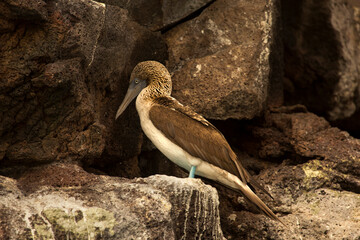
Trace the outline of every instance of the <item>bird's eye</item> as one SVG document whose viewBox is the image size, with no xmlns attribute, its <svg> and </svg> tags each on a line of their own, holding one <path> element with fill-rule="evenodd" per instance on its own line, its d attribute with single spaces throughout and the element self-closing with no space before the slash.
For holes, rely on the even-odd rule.
<svg viewBox="0 0 360 240">
<path fill-rule="evenodd" d="M 139 83 L 139 79 L 135 79 L 135 84 L 138 84 Z"/>
</svg>

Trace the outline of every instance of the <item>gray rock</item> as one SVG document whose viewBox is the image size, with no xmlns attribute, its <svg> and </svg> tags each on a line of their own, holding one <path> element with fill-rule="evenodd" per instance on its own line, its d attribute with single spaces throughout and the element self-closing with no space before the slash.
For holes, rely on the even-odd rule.
<svg viewBox="0 0 360 240">
<path fill-rule="evenodd" d="M 211 239 L 223 239 L 220 223 L 218 194 L 215 189 L 202 183 L 200 179 L 182 179 L 160 175 L 142 179 L 128 180 L 114 177 L 88 175 L 91 184 L 84 183 L 80 186 L 41 186 L 37 189 L 32 189 L 31 193 L 24 194 L 16 185 L 23 186 L 12 179 L 0 176 L 0 239 L 121 239 L 192 239 L 196 238 Z M 59 172 L 72 166 L 57 166 Z M 72 168 L 80 169 L 74 165 Z"/>
<path fill-rule="evenodd" d="M 168 65 L 173 75 L 173 95 L 182 102 L 193 107 L 198 112 L 209 118 L 216 119 L 226 119 L 230 118 L 241 119 L 250 119 L 260 114 L 264 108 L 268 97 L 270 69 L 270 50 L 273 44 L 274 34 L 278 27 L 276 24 L 277 12 L 275 7 L 276 1 L 264 1 L 260 0 L 255 2 L 226 0 L 227 1 L 216 1 L 204 10 L 198 17 L 179 25 L 167 32 L 165 36 L 169 49 L 169 61 Z"/>
<path fill-rule="evenodd" d="M 286 86 L 285 91 L 286 100 L 289 104 L 298 103 L 306 105 L 309 110 L 325 116 L 330 120 L 337 120 L 347 118 L 354 114 L 355 111 L 360 108 L 360 67 L 360 31 L 356 29 L 356 13 L 356 7 L 352 5 L 351 1 L 335 0 L 319 1 L 307 0 L 305 1 L 282 1 L 283 5 L 283 13 L 285 54 L 286 70 L 285 68 Z"/>
</svg>

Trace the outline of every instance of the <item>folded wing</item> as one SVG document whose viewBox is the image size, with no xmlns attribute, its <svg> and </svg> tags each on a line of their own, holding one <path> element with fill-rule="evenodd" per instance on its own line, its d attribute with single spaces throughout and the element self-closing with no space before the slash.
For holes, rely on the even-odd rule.
<svg viewBox="0 0 360 240">
<path fill-rule="evenodd" d="M 244 169 L 224 137 L 213 125 L 200 115 L 196 113 L 189 108 L 182 105 L 175 99 L 166 97 L 162 97 L 155 100 L 155 103 L 152 107 L 149 114 L 150 118 L 153 123 L 165 136 L 188 152 L 192 156 L 199 158 L 225 170 L 241 178 L 242 181 L 246 184 L 249 180 Z M 167 116 L 165 118 L 161 116 Z"/>
</svg>

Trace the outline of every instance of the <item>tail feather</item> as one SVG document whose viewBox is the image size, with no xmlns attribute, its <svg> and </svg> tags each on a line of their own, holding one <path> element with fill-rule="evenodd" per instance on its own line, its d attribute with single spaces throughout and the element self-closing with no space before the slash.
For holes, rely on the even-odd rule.
<svg viewBox="0 0 360 240">
<path fill-rule="evenodd" d="M 266 215 L 272 219 L 280 222 L 284 225 L 285 225 L 273 212 L 255 193 L 251 190 L 249 186 L 243 184 L 239 184 L 239 189 L 243 194 L 246 198 L 246 199 L 252 203 L 257 207 Z"/>
<path fill-rule="evenodd" d="M 239 160 L 237 156 L 234 152 L 231 152 L 230 155 L 231 158 L 235 164 L 240 176 L 242 182 L 246 184 L 248 184 L 248 183 L 257 190 L 260 190 L 267 194 L 267 195 L 273 199 L 274 199 L 269 192 L 252 177 L 243 166 Z"/>
<path fill-rule="evenodd" d="M 247 180 L 250 185 L 258 190 L 260 189 L 262 191 L 274 200 L 274 199 L 268 191 L 260 184 L 245 170 L 245 175 L 246 173 Z"/>
</svg>

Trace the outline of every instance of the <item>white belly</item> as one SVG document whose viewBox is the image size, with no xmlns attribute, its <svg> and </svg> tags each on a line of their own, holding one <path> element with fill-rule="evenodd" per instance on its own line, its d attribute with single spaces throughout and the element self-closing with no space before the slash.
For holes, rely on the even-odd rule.
<svg viewBox="0 0 360 240">
<path fill-rule="evenodd" d="M 139 115 L 142 129 L 146 135 L 152 142 L 165 156 L 176 164 L 185 169 L 189 171 L 192 165 L 198 165 L 201 160 L 199 159 L 192 159 L 192 157 L 181 148 L 172 142 L 172 141 L 165 137 L 163 133 L 154 126 L 149 117 L 149 112 L 150 106 L 145 106 L 142 104 L 139 108 L 138 103 L 136 105 Z"/>
</svg>

